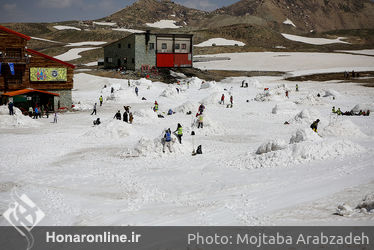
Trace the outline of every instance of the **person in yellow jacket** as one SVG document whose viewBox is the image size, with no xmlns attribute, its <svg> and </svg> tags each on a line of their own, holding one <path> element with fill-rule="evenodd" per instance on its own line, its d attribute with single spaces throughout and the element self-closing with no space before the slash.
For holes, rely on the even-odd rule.
<svg viewBox="0 0 374 250">
<path fill-rule="evenodd" d="M 176 133 L 179 143 L 182 144 L 183 129 L 180 123 L 178 123 L 177 128 L 174 132 L 175 133 Z"/>
<path fill-rule="evenodd" d="M 103 99 L 102 94 L 99 98 L 100 104 L 101 107 L 103 103 Z"/>
<path fill-rule="evenodd" d="M 203 128 L 203 116 L 204 115 L 200 114 L 197 119 L 198 119 L 198 127 L 196 128 L 201 128 L 199 127 Z"/>
</svg>

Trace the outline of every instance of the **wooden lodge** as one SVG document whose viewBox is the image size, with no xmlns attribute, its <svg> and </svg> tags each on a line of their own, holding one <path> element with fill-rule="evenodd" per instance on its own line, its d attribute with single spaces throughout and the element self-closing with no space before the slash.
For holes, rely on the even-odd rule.
<svg viewBox="0 0 374 250">
<path fill-rule="evenodd" d="M 32 38 L 2 26 L 0 26 L 0 93 L 1 95 L 0 104 L 5 104 L 9 101 L 13 101 L 16 106 L 22 109 L 27 109 L 31 106 L 39 106 L 43 105 L 51 110 L 64 107 L 70 109 L 72 104 L 72 97 L 71 92 L 73 85 L 74 65 L 65 62 L 31 49 L 27 49 L 27 42 Z"/>
</svg>

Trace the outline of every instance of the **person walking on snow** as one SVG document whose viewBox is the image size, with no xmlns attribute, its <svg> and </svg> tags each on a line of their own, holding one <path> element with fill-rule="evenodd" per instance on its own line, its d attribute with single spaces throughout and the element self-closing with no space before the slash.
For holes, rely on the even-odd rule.
<svg viewBox="0 0 374 250">
<path fill-rule="evenodd" d="M 171 137 L 171 133 L 170 128 L 169 129 L 165 131 L 163 147 L 163 153 L 165 153 L 165 147 L 168 147 L 171 154 L 172 151 L 171 148 L 171 141 L 172 141 Z"/>
<path fill-rule="evenodd" d="M 158 105 L 157 101 L 155 101 L 154 108 L 154 112 L 157 112 L 158 110 Z"/>
<path fill-rule="evenodd" d="M 96 104 L 95 102 L 92 113 L 91 114 L 91 115 L 95 114 L 96 115 L 97 102 Z"/>
<path fill-rule="evenodd" d="M 296 84 L 296 92 L 300 91 L 299 90 L 299 86 L 300 85 Z"/>
<path fill-rule="evenodd" d="M 177 133 L 177 137 L 180 144 L 182 144 L 182 141 L 183 131 L 182 127 L 180 123 L 178 123 L 177 128 L 174 132 L 175 133 Z"/>
<path fill-rule="evenodd" d="M 289 93 L 288 90 L 286 90 L 285 94 L 287 98 L 289 98 L 289 94 L 288 96 Z"/>
<path fill-rule="evenodd" d="M 233 96 L 231 94 L 230 99 L 231 109 L 233 106 Z"/>
<path fill-rule="evenodd" d="M 121 114 L 119 109 L 113 118 L 114 120 L 116 117 L 117 120 L 121 120 Z"/>
<path fill-rule="evenodd" d="M 129 115 L 129 123 L 132 124 L 134 118 L 132 112 L 130 112 Z"/>
<path fill-rule="evenodd" d="M 202 104 L 200 104 L 199 109 L 199 113 L 202 114 L 205 109 L 205 106 Z"/>
<path fill-rule="evenodd" d="M 138 87 L 135 87 L 135 92 L 137 97 L 138 95 L 138 91 L 139 91 Z"/>
<path fill-rule="evenodd" d="M 201 113 L 198 117 L 198 127 L 196 128 L 201 128 L 199 127 L 203 128 L 203 116 Z"/>
<path fill-rule="evenodd" d="M 39 110 L 37 106 L 36 106 L 34 110 L 34 115 L 33 119 L 38 119 L 39 114 Z"/>
<path fill-rule="evenodd" d="M 321 121 L 318 119 L 312 123 L 310 127 L 311 127 L 313 131 L 317 133 L 317 131 L 318 123 Z"/>
<path fill-rule="evenodd" d="M 10 102 L 8 103 L 9 115 L 14 115 L 14 108 L 13 110 L 14 105 L 13 102 Z"/>
<path fill-rule="evenodd" d="M 102 94 L 99 99 L 100 103 L 100 106 L 102 106 L 103 100 Z"/>
<path fill-rule="evenodd" d="M 224 100 L 225 98 L 224 94 L 222 94 L 221 99 L 221 104 L 224 104 Z"/>
<path fill-rule="evenodd" d="M 54 115 L 54 119 L 53 123 L 57 123 L 57 112 L 55 111 Z"/>
<path fill-rule="evenodd" d="M 124 122 L 128 122 L 128 113 L 126 110 L 123 114 L 123 120 Z"/>
</svg>

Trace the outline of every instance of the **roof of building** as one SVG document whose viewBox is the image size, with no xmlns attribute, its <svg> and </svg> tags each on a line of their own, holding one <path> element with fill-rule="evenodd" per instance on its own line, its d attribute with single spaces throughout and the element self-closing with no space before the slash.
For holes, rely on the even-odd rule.
<svg viewBox="0 0 374 250">
<path fill-rule="evenodd" d="M 34 54 L 44 57 L 44 58 L 52 60 L 61 64 L 63 64 L 74 69 L 75 67 L 74 65 L 60 60 L 55 58 L 42 53 L 31 49 L 26 49 L 26 51 L 31 53 Z"/>
<path fill-rule="evenodd" d="M 25 89 L 9 92 L 2 94 L 2 95 L 11 97 L 19 95 L 21 95 L 33 92 L 37 92 L 51 95 L 58 96 L 59 96 L 59 94 L 45 91 L 41 90 L 34 89 L 30 88 L 26 88 L 28 89 Z"/>
<path fill-rule="evenodd" d="M 147 35 L 145 34 L 152 35 L 153 35 L 157 37 L 168 37 L 191 38 L 193 37 L 193 34 L 175 34 L 157 33 L 153 33 L 145 32 L 143 33 L 133 33 L 127 36 L 115 41 L 110 43 L 103 46 L 103 48 L 110 46 L 118 42 L 131 36 L 142 35 Z"/>
<path fill-rule="evenodd" d="M 4 31 L 8 33 L 10 33 L 18 36 L 28 41 L 29 40 L 32 38 L 28 36 L 12 30 L 3 26 L 0 25 L 0 30 Z"/>
</svg>

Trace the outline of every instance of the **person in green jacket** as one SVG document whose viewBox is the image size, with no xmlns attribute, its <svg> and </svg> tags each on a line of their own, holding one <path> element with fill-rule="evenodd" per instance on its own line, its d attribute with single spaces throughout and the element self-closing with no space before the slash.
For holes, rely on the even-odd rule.
<svg viewBox="0 0 374 250">
<path fill-rule="evenodd" d="M 101 107 L 103 103 L 103 99 L 102 94 L 99 98 L 100 104 Z"/>
<path fill-rule="evenodd" d="M 335 110 L 335 106 L 333 106 L 332 109 L 332 113 L 337 113 L 336 108 Z"/>
<path fill-rule="evenodd" d="M 174 132 L 175 133 L 176 133 L 179 143 L 182 144 L 183 129 L 180 123 L 178 123 L 177 128 Z"/>
</svg>

